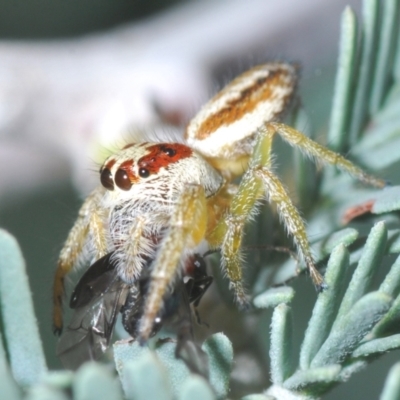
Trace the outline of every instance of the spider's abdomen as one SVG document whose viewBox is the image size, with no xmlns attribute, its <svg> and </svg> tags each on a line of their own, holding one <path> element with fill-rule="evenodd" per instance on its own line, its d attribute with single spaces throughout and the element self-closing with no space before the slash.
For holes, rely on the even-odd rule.
<svg viewBox="0 0 400 400">
<path fill-rule="evenodd" d="M 242 175 L 246 168 L 254 147 L 257 133 L 266 123 L 278 119 L 285 110 L 293 97 L 297 79 L 297 69 L 294 65 L 282 63 L 268 63 L 253 68 L 240 75 L 209 101 L 190 122 L 185 133 L 185 137 L 189 145 L 209 160 L 216 169 L 220 171 L 229 180 Z"/>
<path fill-rule="evenodd" d="M 269 63 L 254 67 L 241 75 L 234 80 L 208 102 L 189 123 L 185 135 L 189 145 L 196 149 L 205 156 L 211 158 L 221 158 L 229 160 L 251 154 L 253 149 L 255 132 L 267 122 L 277 119 L 286 108 L 293 95 L 297 78 L 297 71 L 295 65 L 280 63 Z"/>
</svg>

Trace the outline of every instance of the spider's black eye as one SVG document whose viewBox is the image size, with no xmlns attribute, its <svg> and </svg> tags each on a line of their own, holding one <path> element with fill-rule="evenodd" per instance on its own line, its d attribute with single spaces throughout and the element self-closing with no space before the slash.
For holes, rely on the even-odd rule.
<svg viewBox="0 0 400 400">
<path fill-rule="evenodd" d="M 100 177 L 101 184 L 108 190 L 112 191 L 113 189 L 114 191 L 114 184 L 111 172 L 108 168 L 104 168 L 101 172 Z"/>
<path fill-rule="evenodd" d="M 176 150 L 171 148 L 165 147 L 167 148 L 163 148 L 163 152 L 164 152 L 170 157 L 171 157 L 175 156 L 176 152 Z"/>
<path fill-rule="evenodd" d="M 129 178 L 128 173 L 123 169 L 118 169 L 115 175 L 115 182 L 120 189 L 127 191 L 132 187 L 132 183 Z"/>
<path fill-rule="evenodd" d="M 148 169 L 144 168 L 140 168 L 139 171 L 139 176 L 143 178 L 147 178 L 150 174 L 150 171 Z"/>
</svg>

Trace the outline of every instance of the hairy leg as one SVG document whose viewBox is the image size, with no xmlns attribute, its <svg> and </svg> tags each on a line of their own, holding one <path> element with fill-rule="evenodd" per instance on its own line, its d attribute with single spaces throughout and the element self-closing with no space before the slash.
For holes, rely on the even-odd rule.
<svg viewBox="0 0 400 400">
<path fill-rule="evenodd" d="M 147 340 L 151 334 L 154 321 L 158 313 L 162 306 L 163 298 L 169 286 L 173 281 L 177 274 L 177 269 L 183 253 L 188 248 L 192 248 L 201 242 L 204 238 L 207 226 L 207 212 L 206 201 L 203 187 L 195 185 L 190 185 L 186 189 L 179 198 L 176 204 L 175 209 L 171 216 L 169 228 L 162 241 L 152 268 L 150 284 L 147 297 L 145 302 L 144 313 L 140 325 L 140 339 L 142 343 Z"/>
<path fill-rule="evenodd" d="M 385 181 L 368 174 L 363 170 L 339 154 L 315 142 L 300 132 L 293 128 L 284 124 L 276 122 L 271 122 L 266 125 L 267 131 L 267 135 L 279 134 L 286 142 L 295 147 L 307 155 L 315 158 L 325 163 L 333 165 L 342 170 L 350 174 L 361 181 L 376 187 L 382 188 L 387 185 Z"/>
</svg>

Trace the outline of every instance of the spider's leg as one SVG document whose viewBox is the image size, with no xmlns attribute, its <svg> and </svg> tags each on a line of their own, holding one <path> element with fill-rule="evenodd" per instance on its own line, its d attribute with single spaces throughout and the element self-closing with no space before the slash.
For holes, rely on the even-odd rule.
<svg viewBox="0 0 400 400">
<path fill-rule="evenodd" d="M 315 142 L 300 132 L 293 128 L 284 124 L 276 122 L 271 122 L 266 125 L 266 135 L 270 137 L 275 133 L 277 133 L 287 142 L 309 156 L 314 157 L 325 163 L 331 164 L 352 175 L 361 181 L 380 188 L 386 186 L 387 182 L 370 175 L 339 154 Z"/>
<path fill-rule="evenodd" d="M 232 197 L 231 204 L 225 215 L 219 221 L 214 229 L 207 238 L 209 243 L 212 248 L 220 248 L 221 258 L 221 266 L 223 270 L 230 282 L 230 288 L 234 292 L 236 301 L 241 308 L 248 308 L 248 300 L 243 286 L 242 277 L 242 269 L 241 244 L 245 225 L 257 210 L 256 206 L 258 199 L 263 195 L 263 185 L 262 180 L 253 173 L 252 170 L 248 170 L 243 177 L 236 194 Z"/>
<path fill-rule="evenodd" d="M 73 269 L 82 253 L 85 244 L 90 233 L 92 233 L 95 250 L 99 258 L 106 254 L 106 240 L 101 216 L 98 213 L 98 209 L 97 205 L 101 195 L 101 193 L 97 188 L 85 201 L 79 211 L 78 217 L 67 238 L 59 257 L 55 274 L 53 286 L 53 324 L 55 333 L 61 333 L 63 327 L 62 308 L 63 297 L 65 292 L 64 281 L 67 274 Z"/>
<path fill-rule="evenodd" d="M 269 200 L 277 204 L 278 211 L 288 230 L 289 234 L 293 236 L 300 253 L 307 265 L 314 282 L 320 289 L 323 285 L 323 279 L 317 270 L 311 252 L 304 223 L 300 215 L 279 179 L 273 174 L 270 168 L 271 160 L 271 149 L 273 136 L 276 131 L 269 126 L 259 136 L 250 163 L 249 168 L 243 177 L 237 193 L 232 199 L 231 205 L 225 217 L 220 220 L 208 239 L 212 247 L 221 247 L 222 266 L 230 282 L 231 289 L 233 289 L 236 299 L 240 306 L 246 306 L 248 301 L 246 297 L 242 282 L 241 259 L 240 251 L 244 228 L 246 223 L 257 211 L 257 202 L 266 195 Z"/>
<path fill-rule="evenodd" d="M 154 321 L 158 313 L 162 306 L 163 298 L 169 286 L 173 281 L 177 274 L 177 267 L 184 251 L 188 248 L 192 248 L 201 242 L 204 238 L 207 226 L 207 211 L 206 200 L 203 187 L 198 185 L 190 185 L 186 189 L 180 196 L 172 213 L 168 230 L 162 241 L 152 268 L 150 284 L 145 302 L 143 317 L 140 323 L 140 341 L 145 342 L 149 337 L 152 331 Z"/>
<path fill-rule="evenodd" d="M 141 255 L 151 256 L 152 240 L 144 237 L 144 233 L 146 226 L 150 222 L 142 216 L 137 216 L 132 223 L 128 233 L 128 237 L 121 240 L 122 243 L 121 248 L 118 252 L 118 261 L 117 266 L 118 274 L 126 283 L 133 283 L 139 276 L 144 264 L 144 261 Z"/>
<path fill-rule="evenodd" d="M 257 211 L 257 201 L 264 196 L 264 189 L 262 180 L 253 172 L 257 167 L 261 165 L 269 166 L 271 162 L 271 151 L 272 147 L 273 133 L 267 131 L 258 137 L 259 139 L 256 143 L 250 163 L 250 167 L 244 175 L 242 179 L 236 194 L 232 197 L 230 206 L 224 217 L 220 219 L 216 227 L 207 238 L 211 247 L 220 248 L 221 256 L 221 264 L 222 268 L 230 282 L 230 287 L 234 294 L 239 307 L 248 308 L 248 300 L 243 285 L 242 279 L 241 244 L 245 225 Z"/>
<path fill-rule="evenodd" d="M 267 167 L 260 166 L 258 169 L 253 170 L 255 175 L 262 179 L 269 201 L 274 202 L 277 206 L 278 213 L 285 225 L 289 234 L 293 237 L 299 252 L 306 264 L 312 279 L 318 290 L 322 289 L 324 286 L 323 278 L 316 268 L 314 260 L 311 251 L 306 231 L 305 225 L 297 209 L 292 202 L 283 185 L 277 176 Z"/>
</svg>

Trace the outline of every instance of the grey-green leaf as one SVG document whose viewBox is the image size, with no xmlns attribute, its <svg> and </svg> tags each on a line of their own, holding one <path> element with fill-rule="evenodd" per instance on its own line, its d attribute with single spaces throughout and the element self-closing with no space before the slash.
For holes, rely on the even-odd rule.
<svg viewBox="0 0 400 400">
<path fill-rule="evenodd" d="M 342 244 L 346 246 L 350 245 L 359 237 L 359 233 L 356 229 L 352 228 L 345 228 L 335 232 L 331 235 L 329 237 L 323 244 L 323 250 L 324 254 L 330 254 L 337 245 Z"/>
<path fill-rule="evenodd" d="M 358 67 L 358 73 L 356 77 L 357 81 L 356 93 L 354 98 L 352 115 L 350 127 L 350 136 L 351 144 L 355 143 L 359 136 L 361 129 L 366 121 L 366 113 L 368 104 L 368 97 L 371 85 L 371 79 L 376 51 L 377 28 L 377 24 L 379 12 L 379 0 L 363 0 L 363 7 L 362 42 L 361 54 Z"/>
<path fill-rule="evenodd" d="M 126 398 L 129 400 L 145 400 L 149 399 L 168 400 L 172 400 L 174 396 L 172 390 L 168 377 L 166 368 L 157 358 L 155 354 L 148 350 L 138 359 L 134 359 L 125 363 L 123 371 L 122 380 Z M 175 371 L 171 370 L 172 374 Z"/>
<path fill-rule="evenodd" d="M 349 261 L 349 255 L 344 245 L 340 245 L 335 248 L 330 257 L 324 278 L 328 288 L 319 294 L 310 319 L 301 348 L 300 355 L 300 368 L 305 369 L 309 368 L 311 361 L 328 335 L 336 314 L 344 289 L 344 280 Z"/>
<path fill-rule="evenodd" d="M 254 306 L 261 309 L 264 308 L 270 308 L 275 307 L 279 304 L 284 303 L 289 303 L 294 298 L 295 292 L 293 288 L 289 286 L 282 286 L 284 287 L 271 288 L 260 294 L 255 297 L 253 301 Z"/>
<path fill-rule="evenodd" d="M 311 364 L 313 368 L 344 362 L 347 357 L 351 354 L 359 343 L 372 328 L 390 308 L 392 301 L 391 297 L 379 292 L 373 292 L 366 295 L 359 300 L 346 315 L 337 320 L 328 337 L 314 358 Z"/>
<path fill-rule="evenodd" d="M 13 376 L 20 385 L 31 385 L 37 382 L 45 373 L 47 369 L 38 327 L 33 305 L 32 298 L 27 275 L 26 276 L 25 263 L 21 251 L 16 241 L 10 234 L 3 230 L 0 230 L 0 296 L 2 307 L 2 314 L 4 326 L 5 339 L 9 352 L 11 368 Z"/>
<path fill-rule="evenodd" d="M 271 379 L 274 384 L 282 384 L 294 371 L 294 364 L 292 336 L 293 332 L 291 310 L 286 304 L 279 304 L 274 310 L 271 325 L 271 344 L 270 348 L 271 370 Z"/>
<path fill-rule="evenodd" d="M 97 400 L 103 398 L 109 400 L 122 400 L 122 393 L 120 384 L 113 375 L 110 369 L 103 365 L 93 362 L 88 362 L 80 367 L 74 378 L 73 385 L 74 400 Z"/>
<path fill-rule="evenodd" d="M 352 354 L 352 358 L 364 357 L 368 357 L 374 355 L 380 354 L 391 350 L 400 348 L 400 334 L 396 334 L 398 335 L 394 335 L 387 337 L 378 339 L 374 339 L 366 342 L 362 344 L 358 347 L 356 349 Z"/>
<path fill-rule="evenodd" d="M 205 379 L 201 377 L 196 375 L 192 375 L 184 382 L 182 388 L 179 393 L 178 400 L 215 400 L 216 397 L 212 390 Z"/>
<path fill-rule="evenodd" d="M 272 396 L 261 394 L 249 394 L 251 395 L 247 395 L 241 398 L 241 400 L 276 400 L 276 398 Z"/>
<path fill-rule="evenodd" d="M 229 391 L 230 373 L 232 368 L 233 358 L 233 348 L 229 339 L 223 333 L 218 333 L 213 335 L 205 341 L 202 347 L 209 357 L 210 383 L 216 394 L 218 399 L 225 399 L 227 396 Z"/>
<path fill-rule="evenodd" d="M 357 21 L 354 12 L 347 6 L 342 15 L 341 28 L 340 51 L 334 93 L 333 103 L 332 107 L 328 137 L 328 141 L 332 149 L 339 151 L 343 150 L 346 145 L 346 130 L 348 122 L 351 94 L 351 87 L 350 83 L 353 76 L 355 55 L 357 50 Z"/>
<path fill-rule="evenodd" d="M 134 395 L 142 393 L 143 397 L 147 390 L 157 390 L 157 384 L 161 384 L 162 388 L 165 392 L 167 397 L 179 392 L 181 384 L 186 380 L 189 375 L 189 371 L 184 362 L 175 357 L 176 342 L 165 342 L 157 347 L 157 356 L 147 347 L 140 346 L 138 342 L 118 342 L 113 345 L 114 351 L 114 358 L 117 370 L 122 381 L 124 390 L 127 397 L 134 399 Z M 154 374 L 154 383 L 150 376 L 146 377 L 146 374 Z M 142 379 L 133 378 L 134 374 Z M 132 382 L 137 382 L 136 385 L 132 386 Z"/>
<path fill-rule="evenodd" d="M 72 386 L 74 376 L 74 372 L 69 370 L 58 370 L 56 371 L 50 371 L 41 379 L 41 383 L 47 385 L 63 390 L 68 389 Z"/>
<path fill-rule="evenodd" d="M 371 113 L 377 112 L 383 101 L 385 93 L 387 92 L 391 69 L 394 61 L 393 56 L 395 53 L 395 41 L 398 30 L 398 24 L 399 0 L 385 0 L 382 4 L 383 13 L 381 25 L 381 29 L 376 60 L 375 73 L 373 79 L 373 85 L 371 93 L 370 108 Z"/>
<path fill-rule="evenodd" d="M 0 334 L 0 399 L 18 400 L 22 397 L 19 389 L 16 383 L 11 374 L 6 361 L 6 357 L 2 343 L 2 339 Z"/>
<path fill-rule="evenodd" d="M 379 400 L 400 400 L 400 363 L 398 362 L 391 368 L 385 382 L 383 390 Z"/>
<path fill-rule="evenodd" d="M 327 366 L 316 368 L 309 369 L 304 371 L 298 371 L 285 381 L 283 386 L 287 389 L 298 391 L 303 390 L 309 387 L 315 387 L 320 385 L 323 387 L 330 385 L 338 380 L 341 369 L 341 366 L 332 364 Z"/>
<path fill-rule="evenodd" d="M 379 288 L 379 291 L 383 292 L 387 294 L 392 297 L 394 297 L 398 294 L 400 287 L 400 256 L 398 256 L 396 260 L 393 264 L 389 272 L 382 283 Z"/>
<path fill-rule="evenodd" d="M 387 235 L 387 231 L 384 222 L 379 222 L 372 228 L 367 240 L 365 247 L 364 245 L 363 253 L 356 269 L 353 274 L 351 281 L 347 289 L 339 309 L 337 320 L 349 312 L 354 303 L 358 300 L 365 294 L 372 283 L 373 278 L 377 270 L 376 265 L 379 265 L 382 258 L 386 243 Z"/>
<path fill-rule="evenodd" d="M 33 385 L 28 391 L 23 400 L 69 400 L 68 396 L 62 391 L 45 385 Z M 4 399 L 9 399 L 4 397 Z"/>
<path fill-rule="evenodd" d="M 373 206 L 371 211 L 376 214 L 381 214 L 400 209 L 400 186 L 392 186 L 394 187 L 389 187 L 380 192 L 376 201 Z"/>
<path fill-rule="evenodd" d="M 379 337 L 384 336 L 395 333 L 400 333 L 400 293 L 396 298 L 391 307 L 389 311 L 382 319 L 377 325 L 374 329 L 371 335 L 373 337 Z"/>
</svg>

